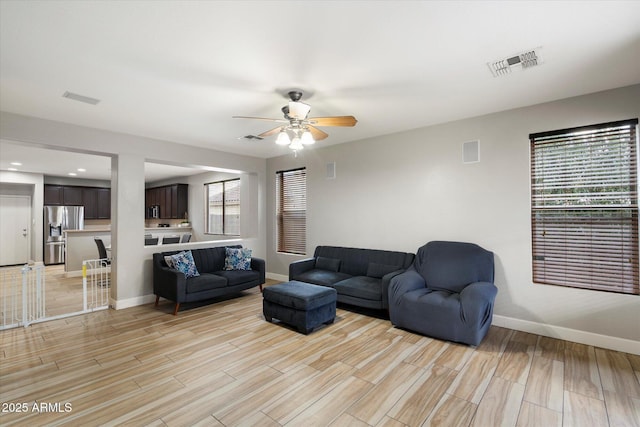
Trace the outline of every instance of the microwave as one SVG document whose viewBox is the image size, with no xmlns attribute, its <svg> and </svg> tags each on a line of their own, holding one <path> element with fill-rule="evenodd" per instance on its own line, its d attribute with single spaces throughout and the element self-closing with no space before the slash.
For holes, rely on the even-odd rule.
<svg viewBox="0 0 640 427">
<path fill-rule="evenodd" d="M 160 217 L 159 212 L 159 206 L 157 205 L 155 205 L 148 208 L 148 217 L 150 218 L 154 218 L 156 219 Z"/>
</svg>

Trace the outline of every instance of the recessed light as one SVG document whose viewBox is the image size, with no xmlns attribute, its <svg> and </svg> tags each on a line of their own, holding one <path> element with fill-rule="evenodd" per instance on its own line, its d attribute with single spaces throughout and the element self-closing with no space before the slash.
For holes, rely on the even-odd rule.
<svg viewBox="0 0 640 427">
<path fill-rule="evenodd" d="M 69 176 L 77 176 L 77 174 L 73 172 L 68 173 Z"/>
<path fill-rule="evenodd" d="M 82 168 L 78 168 L 77 171 L 80 172 L 86 172 L 86 169 Z"/>
<path fill-rule="evenodd" d="M 19 162 L 12 162 L 9 164 L 16 166 L 20 166 L 23 164 Z"/>
<path fill-rule="evenodd" d="M 19 169 L 15 168 L 8 168 L 9 171 L 16 171 Z"/>
</svg>

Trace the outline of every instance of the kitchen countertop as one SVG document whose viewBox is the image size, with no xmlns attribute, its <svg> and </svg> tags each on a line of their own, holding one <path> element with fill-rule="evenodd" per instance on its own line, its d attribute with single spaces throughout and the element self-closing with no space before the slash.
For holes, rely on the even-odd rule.
<svg viewBox="0 0 640 427">
<path fill-rule="evenodd" d="M 96 229 L 90 228 L 92 229 L 72 230 L 65 230 L 66 233 L 74 234 L 78 233 L 76 234 L 89 233 L 87 234 L 96 233 L 106 232 L 110 233 L 112 229 L 103 228 L 99 228 L 101 229 L 95 228 Z"/>
<path fill-rule="evenodd" d="M 148 227 L 150 228 L 145 228 L 145 231 L 189 231 L 193 228 L 189 227 Z"/>
</svg>

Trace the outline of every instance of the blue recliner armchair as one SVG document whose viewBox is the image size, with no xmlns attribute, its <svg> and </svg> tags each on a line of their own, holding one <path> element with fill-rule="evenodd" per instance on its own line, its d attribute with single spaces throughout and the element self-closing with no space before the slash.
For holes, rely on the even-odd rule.
<svg viewBox="0 0 640 427">
<path fill-rule="evenodd" d="M 494 281 L 494 262 L 493 253 L 471 243 L 436 241 L 432 241 L 419 249 L 412 266 L 403 273 L 396 276 L 391 280 L 389 288 L 389 313 L 391 322 L 395 326 L 437 338 L 477 346 L 487 333 L 492 322 L 493 306 L 497 291 Z"/>
</svg>

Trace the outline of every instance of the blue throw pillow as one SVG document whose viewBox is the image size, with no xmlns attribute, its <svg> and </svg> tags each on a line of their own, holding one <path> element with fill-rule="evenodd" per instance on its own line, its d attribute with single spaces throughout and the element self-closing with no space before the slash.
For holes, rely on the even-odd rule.
<svg viewBox="0 0 640 427">
<path fill-rule="evenodd" d="M 191 250 L 181 252 L 172 256 L 171 257 L 173 261 L 173 268 L 185 274 L 185 278 L 195 277 L 200 275 L 196 267 Z"/>
<path fill-rule="evenodd" d="M 225 266 L 224 267 L 225 270 L 251 270 L 251 259 L 252 253 L 251 249 L 241 248 L 226 248 Z"/>
</svg>

